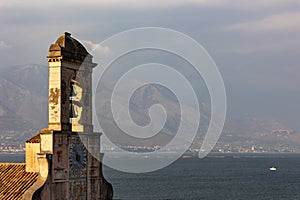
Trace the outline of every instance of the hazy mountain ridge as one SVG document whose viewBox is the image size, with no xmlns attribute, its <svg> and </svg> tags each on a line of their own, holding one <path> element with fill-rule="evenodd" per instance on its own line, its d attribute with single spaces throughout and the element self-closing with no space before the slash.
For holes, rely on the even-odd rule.
<svg viewBox="0 0 300 200">
<path fill-rule="evenodd" d="M 0 71 L 0 136 L 10 130 L 27 133 L 24 138 L 20 138 L 20 142 L 25 139 L 35 134 L 35 130 L 39 130 L 47 125 L 47 101 L 48 67 L 40 65 L 30 64 L 26 65 L 5 68 Z M 243 119 L 233 119 L 228 115 L 223 134 L 220 140 L 221 143 L 241 143 L 245 142 L 264 145 L 266 144 L 285 145 L 291 144 L 293 145 L 300 144 L 300 138 L 298 133 L 294 132 L 277 121 L 266 119 L 247 118 Z M 149 123 L 148 108 L 152 105 L 158 102 L 164 105 L 168 112 L 169 119 L 166 124 L 164 132 L 171 135 L 175 132 L 179 122 L 180 115 L 175 96 L 158 86 L 150 86 L 140 88 L 132 97 L 130 103 L 130 110 L 132 117 L 138 124 L 145 125 Z M 97 94 L 96 110 L 99 115 L 107 124 L 111 123 L 111 113 L 107 110 L 109 105 L 109 100 L 98 98 L 100 94 Z M 204 132 L 207 128 L 209 117 L 209 105 L 205 104 L 201 104 L 201 125 L 200 132 Z M 193 111 L 190 107 L 183 105 L 184 109 L 189 109 L 190 117 L 193 117 Z M 189 117 L 183 120 L 189 122 Z M 97 91 L 104 93 L 108 91 Z M 202 138 L 200 134 L 197 138 Z"/>
<path fill-rule="evenodd" d="M 47 110 L 45 109 L 47 105 L 47 88 L 46 81 L 48 77 L 44 72 L 43 66 L 33 65 L 26 65 L 24 66 L 18 66 L 5 69 L 1 71 L 0 80 L 0 107 L 2 115 L 1 117 L 15 119 L 16 124 L 21 120 L 28 126 L 32 126 L 33 129 L 38 129 L 41 125 L 45 125 L 47 117 Z M 15 126 L 16 130 L 22 130 L 22 127 Z M 5 129 L 7 125 L 3 125 L 5 126 L 0 129 Z"/>
</svg>

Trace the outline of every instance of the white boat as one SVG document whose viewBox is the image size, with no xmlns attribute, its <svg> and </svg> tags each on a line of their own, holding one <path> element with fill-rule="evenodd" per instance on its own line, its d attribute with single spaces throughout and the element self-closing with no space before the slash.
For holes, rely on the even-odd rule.
<svg viewBox="0 0 300 200">
<path fill-rule="evenodd" d="M 276 171 L 278 169 L 274 166 L 272 166 L 268 169 L 271 171 Z"/>
</svg>

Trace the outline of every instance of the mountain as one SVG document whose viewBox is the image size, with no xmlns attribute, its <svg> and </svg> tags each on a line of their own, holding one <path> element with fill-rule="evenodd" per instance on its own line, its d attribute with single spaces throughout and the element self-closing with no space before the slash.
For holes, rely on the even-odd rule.
<svg viewBox="0 0 300 200">
<path fill-rule="evenodd" d="M 111 109 L 110 93 L 113 89 L 112 85 L 108 85 L 104 86 L 105 90 L 100 91 L 96 96 L 96 110 L 101 126 L 105 133 L 108 133 L 108 137 L 115 143 L 130 146 L 138 145 L 142 146 L 146 145 L 151 146 L 163 146 L 171 141 L 177 133 L 181 119 L 181 108 L 188 114 L 182 118 L 182 127 L 184 127 L 186 131 L 191 132 L 192 126 L 197 127 L 197 125 L 191 123 L 195 120 L 191 119 L 196 115 L 196 110 L 187 105 L 179 104 L 176 96 L 168 89 L 163 86 L 156 84 L 149 84 L 142 86 L 135 91 L 128 102 L 124 98 L 124 94 L 114 94 L 116 99 L 114 106 L 117 113 L 114 113 L 114 118 Z M 185 138 L 180 138 L 180 142 L 175 144 L 179 148 L 183 143 L 188 145 L 189 141 Z M 148 127 L 145 134 L 143 130 L 132 127 L 131 119 L 137 126 Z M 164 119 L 159 107 L 154 107 L 158 104 L 163 107 L 166 115 L 165 123 L 163 125 Z M 127 135 L 121 131 L 120 126 L 126 131 Z M 121 91 L 126 91 L 127 85 L 121 85 L 125 89 Z M 155 110 L 160 114 L 157 115 L 153 114 Z M 129 117 L 126 111 L 128 108 L 129 104 Z M 150 116 L 151 110 L 152 112 L 153 117 L 151 120 Z M 201 124 L 208 120 L 202 119 Z M 130 137 L 134 135 L 141 139 Z M 117 122 L 120 127 L 116 126 Z"/>
<path fill-rule="evenodd" d="M 22 143 L 37 132 L 40 129 L 47 126 L 48 67 L 43 65 L 29 64 L 9 67 L 0 69 L 0 139 L 2 144 L 11 142 L 13 137 L 15 143 Z M 189 123 L 195 115 L 194 109 L 188 105 L 179 105 L 176 97 L 171 91 L 164 87 L 156 84 L 152 84 L 146 86 L 140 87 L 132 96 L 129 102 L 130 116 L 137 125 L 144 126 L 150 124 L 149 108 L 157 103 L 161 104 L 165 108 L 167 115 L 167 120 L 164 127 L 160 133 L 159 137 L 152 136 L 149 140 L 136 140 L 131 137 L 122 135 L 119 129 L 115 125 L 110 108 L 109 92 L 113 86 L 107 85 L 100 89 L 96 96 L 96 111 L 101 123 L 102 128 L 106 129 L 110 134 L 110 139 L 120 144 L 132 145 L 159 144 L 163 144 L 172 140 L 178 128 L 180 121 L 180 108 L 186 110 L 189 114 L 183 121 L 187 127 L 192 126 Z M 300 138 L 298 133 L 289 129 L 280 123 L 271 119 L 243 118 L 235 119 L 228 115 L 222 135 L 217 146 L 219 149 L 224 148 L 229 146 L 250 148 L 254 147 L 270 147 L 274 146 L 282 148 L 294 147 L 300 144 Z M 210 115 L 210 107 L 208 103 L 200 103 L 201 117 L 199 133 L 194 142 L 194 147 L 199 147 L 208 126 Z M 119 121 L 125 125 L 129 124 L 128 117 L 121 113 Z M 128 106 L 121 103 L 117 104 L 119 110 L 124 110 Z M 122 94 L 117 94 L 115 98 L 122 98 Z"/>
<path fill-rule="evenodd" d="M 22 130 L 30 127 L 34 129 L 38 129 L 42 125 L 46 125 L 47 115 L 47 110 L 44 108 L 47 108 L 47 81 L 48 77 L 47 72 L 47 67 L 38 65 L 26 65 L 22 66 L 17 66 L 9 68 L 2 69 L 0 75 L 0 113 L 1 120 L 0 122 L 2 130 L 11 129 L 18 130 Z"/>
</svg>

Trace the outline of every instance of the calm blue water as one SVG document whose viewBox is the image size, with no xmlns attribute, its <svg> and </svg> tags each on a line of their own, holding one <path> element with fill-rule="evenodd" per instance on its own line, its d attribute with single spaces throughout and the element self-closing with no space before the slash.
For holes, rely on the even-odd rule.
<svg viewBox="0 0 300 200">
<path fill-rule="evenodd" d="M 253 200 L 279 199 L 300 200 L 300 155 L 272 155 L 274 156 L 247 157 L 235 158 L 231 157 L 225 158 L 185 159 L 180 159 L 167 168 L 156 172 L 144 174 L 133 174 L 123 173 L 108 169 L 105 170 L 105 177 L 113 184 L 115 197 L 117 199 L 211 199 L 222 200 L 226 199 Z M 277 166 L 278 171 L 274 172 L 268 171 L 271 165 Z"/>
<path fill-rule="evenodd" d="M 230 156 L 223 158 L 212 158 L 198 159 L 194 158 L 186 159 L 180 159 L 167 168 L 155 172 L 143 174 L 132 174 L 119 172 L 108 168 L 104 169 L 106 179 L 113 184 L 115 199 L 128 199 L 132 200 L 139 199 L 210 199 L 222 200 L 224 199 L 243 200 L 266 200 L 270 199 L 291 200 L 300 200 L 300 154 L 287 154 L 285 155 L 261 155 L 236 157 Z M 0 161 L 18 161 L 24 159 L 21 155 L 6 155 L 0 154 Z M 277 166 L 277 172 L 270 172 L 268 168 L 272 165 Z"/>
</svg>

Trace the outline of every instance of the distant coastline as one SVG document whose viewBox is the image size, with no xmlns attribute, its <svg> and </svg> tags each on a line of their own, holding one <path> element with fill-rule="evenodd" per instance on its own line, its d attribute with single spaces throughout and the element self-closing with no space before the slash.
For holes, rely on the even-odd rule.
<svg viewBox="0 0 300 200">
<path fill-rule="evenodd" d="M 261 153 L 229 153 L 211 152 L 204 158 L 202 159 L 229 159 L 250 158 L 276 158 L 295 157 L 300 157 L 300 153 L 275 152 Z M 0 152 L 0 162 L 25 162 L 25 153 L 17 152 Z M 198 158 L 197 154 L 184 154 L 179 158 L 182 159 L 196 159 Z M 114 156 L 105 154 L 108 158 L 113 159 L 117 158 L 126 159 L 130 159 L 130 157 L 126 157 L 121 154 L 116 153 Z M 162 159 L 167 157 L 169 158 L 173 156 L 164 154 L 159 156 L 154 157 L 150 157 L 138 155 L 142 159 L 160 158 Z"/>
</svg>

